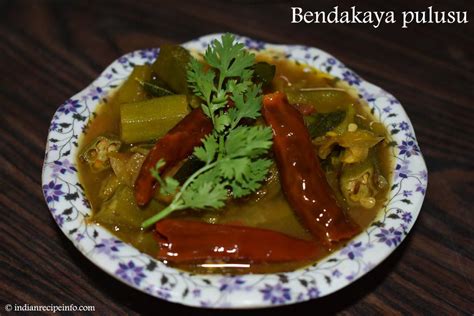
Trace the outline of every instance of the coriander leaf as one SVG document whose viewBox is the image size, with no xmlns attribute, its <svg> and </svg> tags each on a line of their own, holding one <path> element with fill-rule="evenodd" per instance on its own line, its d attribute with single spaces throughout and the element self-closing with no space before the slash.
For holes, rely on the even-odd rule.
<svg viewBox="0 0 474 316">
<path fill-rule="evenodd" d="M 228 77 L 240 77 L 245 76 L 244 81 L 249 74 L 253 74 L 253 70 L 249 70 L 245 71 L 245 69 L 253 66 L 255 59 L 255 55 L 249 53 L 244 49 L 244 45 L 241 43 L 234 43 L 235 37 L 230 34 L 226 34 L 221 37 L 221 42 L 214 40 L 205 52 L 205 59 L 210 66 L 216 68 L 219 72 L 219 80 L 217 88 L 221 89 L 224 79 Z"/>
<path fill-rule="evenodd" d="M 232 98 L 235 104 L 235 108 L 233 108 L 228 112 L 232 120 L 233 126 L 237 126 L 241 119 L 246 118 L 255 119 L 260 116 L 260 112 L 262 100 L 262 97 L 257 95 L 260 93 L 260 86 L 253 85 L 249 87 L 245 96 L 241 94 L 234 94 Z"/>
<path fill-rule="evenodd" d="M 232 92 L 233 95 L 240 95 L 244 93 L 245 93 L 248 88 L 252 83 L 251 81 L 246 81 L 238 82 L 237 80 L 231 79 L 232 80 L 228 80 L 226 85 L 226 89 L 228 92 Z"/>
<path fill-rule="evenodd" d="M 197 209 L 209 209 L 211 208 L 216 209 L 224 206 L 227 198 L 227 191 L 223 183 L 216 182 L 206 182 L 200 181 L 198 177 L 188 188 L 186 191 L 184 191 L 181 197 L 185 205 L 186 205 L 190 208 Z"/>
<path fill-rule="evenodd" d="M 205 72 L 203 66 L 196 58 L 191 58 L 190 62 L 188 66 L 187 75 L 187 79 L 190 86 L 193 92 L 198 96 L 209 102 L 212 93 L 215 89 L 214 83 L 215 73 L 209 70 Z"/>
<path fill-rule="evenodd" d="M 272 164 L 273 163 L 271 159 L 260 159 L 252 161 L 249 167 L 252 172 L 248 174 L 246 178 L 248 182 L 259 182 L 264 180 L 268 172 L 268 170 Z M 258 187 L 254 188 L 257 189 Z"/>
<path fill-rule="evenodd" d="M 173 178 L 171 177 L 167 177 L 165 178 L 164 179 L 164 186 L 163 184 L 160 188 L 160 193 L 164 195 L 170 195 L 175 194 L 179 186 L 179 182 Z"/>
<path fill-rule="evenodd" d="M 272 131 L 270 127 L 256 126 L 239 126 L 229 132 L 225 145 L 225 149 L 228 156 L 233 157 L 244 157 L 246 156 L 253 157 L 264 154 L 268 151 L 272 144 Z"/>
<path fill-rule="evenodd" d="M 161 177 L 159 173 L 159 169 L 162 167 L 166 164 L 164 159 L 160 159 L 156 164 L 155 167 L 150 170 L 151 175 L 159 181 L 161 180 Z"/>
<path fill-rule="evenodd" d="M 241 182 L 244 181 L 243 175 L 252 171 L 248 168 L 251 162 L 249 158 L 245 157 L 230 160 L 226 160 L 219 164 L 218 167 L 219 172 L 222 176 L 222 177 L 232 181 L 234 179 Z"/>
<path fill-rule="evenodd" d="M 229 184 L 232 190 L 233 195 L 235 198 L 239 198 L 249 194 L 257 190 L 261 185 L 265 178 L 272 163 L 272 161 L 268 159 L 258 159 L 249 163 L 246 167 L 247 172 L 242 173 L 239 178 L 235 178 L 234 181 L 229 181 Z"/>
<path fill-rule="evenodd" d="M 242 76 L 242 72 L 245 77 L 247 77 L 250 73 L 254 73 L 249 70 L 245 71 L 245 69 L 250 67 L 254 64 L 255 60 L 255 56 L 245 51 L 242 51 L 240 55 L 236 56 L 235 60 L 231 63 L 230 67 L 227 69 L 226 74 L 227 77 Z"/>
<path fill-rule="evenodd" d="M 218 168 L 214 167 L 203 173 L 198 176 L 197 180 L 202 183 L 209 182 L 220 182 L 224 183 L 224 182 Z"/>
<path fill-rule="evenodd" d="M 242 81 L 247 82 L 252 82 L 252 78 L 254 73 L 254 69 L 252 68 L 248 69 L 244 69 L 242 72 L 242 75 L 240 76 Z"/>
<path fill-rule="evenodd" d="M 253 67 L 254 61 L 254 55 L 249 53 L 244 49 L 244 45 L 241 43 L 234 43 L 235 37 L 229 33 L 222 36 L 221 42 L 214 40 L 206 51 L 205 58 L 209 65 L 219 70 L 222 76 L 227 77 L 240 76 L 245 68 Z"/>
<path fill-rule="evenodd" d="M 214 113 L 215 112 L 219 110 L 224 108 L 227 104 L 228 102 L 228 98 L 225 91 L 223 90 L 219 90 L 216 94 L 212 100 L 212 103 L 209 104 L 210 111 Z"/>
<path fill-rule="evenodd" d="M 156 163 L 155 167 L 150 170 L 151 175 L 156 179 L 160 187 L 160 193 L 164 195 L 168 195 L 175 194 L 177 189 L 179 186 L 179 182 L 176 180 L 170 177 L 162 178 L 159 172 L 160 168 L 164 166 L 166 164 L 164 160 L 165 159 L 161 159 Z"/>
<path fill-rule="evenodd" d="M 214 135 L 210 134 L 210 135 L 206 136 L 204 140 L 203 141 L 203 146 L 201 147 L 195 147 L 194 152 L 194 156 L 195 156 L 200 160 L 206 163 L 209 163 L 213 161 L 217 152 L 218 148 L 218 144 L 216 139 Z"/>
<path fill-rule="evenodd" d="M 231 118 L 230 118 L 229 114 L 223 113 L 215 118 L 214 124 L 214 128 L 217 132 L 221 132 L 225 130 L 227 126 L 229 126 L 231 122 Z"/>
</svg>

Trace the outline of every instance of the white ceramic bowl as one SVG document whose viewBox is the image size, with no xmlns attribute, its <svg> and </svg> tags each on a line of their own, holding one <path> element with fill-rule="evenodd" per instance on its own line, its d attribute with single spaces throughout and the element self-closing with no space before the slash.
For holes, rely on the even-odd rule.
<svg viewBox="0 0 474 316">
<path fill-rule="evenodd" d="M 236 276 L 226 275 L 194 275 L 169 267 L 123 242 L 108 231 L 96 225 L 87 224 L 86 218 L 91 215 L 91 209 L 77 175 L 76 160 L 79 139 L 87 122 L 103 99 L 129 75 L 134 65 L 154 62 L 160 49 L 149 49 L 132 52 L 117 59 L 89 86 L 63 103 L 56 112 L 50 126 L 42 175 L 43 191 L 48 206 L 57 224 L 79 251 L 108 274 L 135 288 L 164 300 L 194 306 L 217 308 L 250 308 L 289 304 L 318 298 L 334 292 L 357 280 L 385 259 L 402 241 L 410 230 L 419 213 L 424 197 L 427 184 L 427 170 L 416 140 L 412 125 L 401 105 L 394 97 L 380 88 L 367 82 L 332 56 L 318 49 L 304 46 L 274 45 L 237 35 L 237 40 L 244 43 L 249 49 L 260 50 L 270 49 L 281 51 L 289 58 L 312 66 L 348 82 L 368 104 L 377 118 L 383 122 L 392 135 L 392 153 L 396 160 L 389 200 L 386 207 L 382 209 L 372 224 L 344 247 L 314 265 L 288 273 L 270 274 L 253 274 Z M 212 40 L 220 38 L 221 34 L 211 34 L 183 44 L 187 48 L 203 51 Z"/>
</svg>

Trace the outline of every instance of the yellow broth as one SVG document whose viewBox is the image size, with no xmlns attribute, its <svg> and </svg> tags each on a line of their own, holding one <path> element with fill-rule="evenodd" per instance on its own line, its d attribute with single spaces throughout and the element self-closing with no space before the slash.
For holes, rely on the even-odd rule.
<svg viewBox="0 0 474 316">
<path fill-rule="evenodd" d="M 271 193 L 261 196 L 258 192 L 240 200 L 229 202 L 223 209 L 215 211 L 181 211 L 170 215 L 177 218 L 196 219 L 212 223 L 237 223 L 249 226 L 269 229 L 287 234 L 291 236 L 308 240 L 312 238 L 310 234 L 302 225 L 294 213 L 283 195 L 278 180 L 270 189 Z M 77 159 L 80 180 L 84 188 L 93 210 L 92 223 L 104 226 L 122 240 L 131 244 L 139 250 L 152 256 L 156 255 L 158 251 L 158 245 L 154 238 L 152 230 L 135 229 L 122 225 L 97 222 L 96 217 L 103 203 L 99 194 L 103 181 L 114 172 L 110 169 L 97 173 L 92 172 L 88 165 L 80 159 Z M 273 90 L 277 90 L 288 83 L 302 83 L 303 87 L 335 87 L 349 89 L 343 82 L 336 80 L 332 77 L 313 68 L 284 59 L 281 54 L 269 52 L 257 55 L 257 61 L 265 61 L 276 66 L 276 71 L 273 83 Z M 312 262 L 298 262 L 262 264 L 252 264 L 241 262 L 234 266 L 224 265 L 189 264 L 173 265 L 178 268 L 196 273 L 268 273 L 290 271 L 314 263 Z M 99 107 L 97 114 L 89 123 L 87 130 L 80 141 L 80 147 L 83 148 L 98 136 L 105 134 L 120 135 L 120 114 L 117 96 L 113 95 L 107 102 Z M 363 229 L 371 223 L 386 201 L 389 185 L 377 193 L 375 207 L 369 209 L 352 206 L 346 209 L 347 214 Z M 389 180 L 392 167 L 392 161 L 387 141 L 377 144 L 376 149 L 376 155 L 378 164 L 385 179 Z M 376 119 L 369 113 L 367 106 L 360 99 L 356 106 L 356 112 L 359 116 L 365 118 L 359 124 L 368 124 Z M 317 260 L 323 258 L 343 244 L 335 244 L 332 250 L 323 250 Z M 132 145 L 122 146 L 121 151 L 127 151 Z M 353 90 L 350 95 L 355 95 Z"/>
</svg>

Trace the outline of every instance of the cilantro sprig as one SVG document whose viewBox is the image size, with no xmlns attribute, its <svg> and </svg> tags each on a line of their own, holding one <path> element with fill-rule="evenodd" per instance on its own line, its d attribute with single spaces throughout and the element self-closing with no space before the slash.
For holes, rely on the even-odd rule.
<svg viewBox="0 0 474 316">
<path fill-rule="evenodd" d="M 193 174 L 179 188 L 179 182 L 171 177 L 162 178 L 158 171 L 165 163 L 162 159 L 151 172 L 160 185 L 160 193 L 164 195 L 175 194 L 171 203 L 157 214 L 143 222 L 142 227 L 148 227 L 175 211 L 183 209 L 220 209 L 229 197 L 239 198 L 256 191 L 261 185 L 272 162 L 265 157 L 272 144 L 272 132 L 270 128 L 261 126 L 247 126 L 239 124 L 244 119 L 255 119 L 259 117 L 262 100 L 260 85 L 256 85 L 251 81 L 255 56 L 244 49 L 244 45 L 235 41 L 235 37 L 229 34 L 224 34 L 220 41 L 214 40 L 207 49 L 203 58 L 210 68 L 206 70 L 203 64 L 193 57 L 189 63 L 187 73 L 188 83 L 193 93 L 202 99 L 202 110 L 212 121 L 214 128 L 211 134 L 204 138 L 202 146 L 195 148 L 193 154 L 205 164 Z M 227 107 L 230 99 L 235 106 Z"/>
</svg>

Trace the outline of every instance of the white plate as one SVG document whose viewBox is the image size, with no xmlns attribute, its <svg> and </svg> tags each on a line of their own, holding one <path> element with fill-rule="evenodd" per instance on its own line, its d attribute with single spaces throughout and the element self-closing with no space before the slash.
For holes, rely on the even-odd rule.
<svg viewBox="0 0 474 316">
<path fill-rule="evenodd" d="M 106 230 L 96 225 L 87 224 L 86 218 L 91 215 L 91 209 L 78 178 L 75 160 L 77 155 L 78 141 L 86 124 L 104 97 L 127 78 L 134 65 L 153 62 L 159 52 L 157 48 L 136 51 L 123 56 L 112 63 L 94 82 L 62 104 L 56 112 L 51 123 L 46 149 L 42 178 L 44 196 L 54 219 L 63 232 L 86 257 L 110 275 L 135 288 L 164 300 L 194 306 L 217 308 L 247 308 L 289 304 L 318 298 L 337 291 L 358 279 L 384 260 L 404 239 L 418 216 L 424 197 L 427 184 L 427 170 L 416 140 L 412 125 L 401 105 L 394 97 L 380 88 L 367 82 L 332 56 L 320 49 L 303 46 L 276 45 L 237 36 L 247 47 L 256 50 L 272 49 L 282 51 L 289 58 L 314 67 L 348 82 L 368 104 L 377 118 L 384 123 L 393 138 L 392 153 L 396 160 L 389 200 L 386 207 L 382 209 L 373 223 L 344 247 L 310 267 L 286 273 L 232 276 L 228 275 L 194 275 L 169 267 L 123 242 Z M 221 34 L 213 34 L 185 43 L 184 47 L 203 51 L 212 40 L 220 38 Z"/>
</svg>

